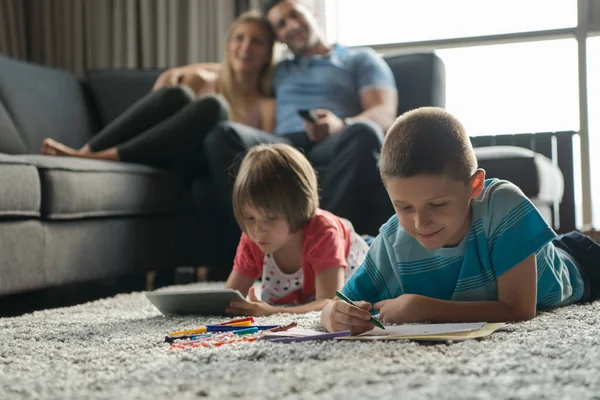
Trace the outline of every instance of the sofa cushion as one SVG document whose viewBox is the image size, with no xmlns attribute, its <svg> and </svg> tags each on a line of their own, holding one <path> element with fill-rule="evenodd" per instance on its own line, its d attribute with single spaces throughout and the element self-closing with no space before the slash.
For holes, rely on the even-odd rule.
<svg viewBox="0 0 600 400">
<path fill-rule="evenodd" d="M 95 131 L 92 115 L 88 107 L 87 98 L 76 76 L 67 72 L 9 58 L 4 56 L 0 56 L 0 100 L 18 133 L 27 153 L 38 153 L 40 149 L 44 138 L 51 137 L 72 147 L 80 147 L 89 139 Z M 4 135 L 0 135 L 0 143 L 4 142 Z M 8 146 L 14 147 L 14 137 Z"/>
<path fill-rule="evenodd" d="M 4 218 L 40 217 L 41 196 L 39 176 L 36 167 L 30 164 L 24 159 L 18 156 L 9 155 L 0 153 L 0 194 L 0 217 Z"/>
<path fill-rule="evenodd" d="M 510 181 L 519 187 L 527 197 L 534 199 L 551 203 L 562 199 L 564 187 L 563 177 L 559 168 L 553 164 L 551 160 L 540 154 L 524 148 L 513 146 L 489 146 L 474 148 L 480 168 L 486 169 L 486 176 L 504 179 Z"/>
<path fill-rule="evenodd" d="M 189 190 L 181 179 L 166 172 L 141 165 L 130 163 L 35 155 L 25 155 L 21 157 L 38 168 L 41 183 L 42 203 L 41 210 L 43 218 L 54 219 L 64 219 L 117 216 L 133 216 L 153 214 L 169 214 L 180 213 L 190 202 Z"/>
<path fill-rule="evenodd" d="M 0 100 L 0 153 L 17 154 L 22 154 L 26 152 L 26 146 L 18 132 L 13 120 L 9 114 L 6 108 Z"/>
<path fill-rule="evenodd" d="M 150 92 L 161 71 L 158 69 L 134 70 L 120 69 L 95 69 L 88 71 L 86 85 L 91 96 L 91 100 L 98 112 L 98 117 L 103 128 L 126 110 L 135 102 Z"/>
<path fill-rule="evenodd" d="M 426 106 L 432 106 L 445 107 L 445 68 L 442 60 L 435 53 L 415 53 L 411 54 L 384 55 L 384 59 L 390 67 L 394 75 L 399 95 L 398 115 L 415 108 Z"/>
</svg>

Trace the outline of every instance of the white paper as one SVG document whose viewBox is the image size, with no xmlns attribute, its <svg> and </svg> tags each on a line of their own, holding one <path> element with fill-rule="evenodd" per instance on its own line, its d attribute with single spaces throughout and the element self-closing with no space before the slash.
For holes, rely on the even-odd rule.
<svg viewBox="0 0 600 400">
<path fill-rule="evenodd" d="M 475 323 L 455 323 L 433 324 L 405 325 L 386 325 L 384 330 L 380 328 L 376 327 L 372 330 L 364 333 L 358 336 L 411 336 L 438 335 L 452 333 L 473 331 L 481 329 L 486 323 L 484 322 L 479 322 Z"/>
<path fill-rule="evenodd" d="M 277 337 L 301 337 L 318 335 L 326 333 L 326 332 L 307 329 L 298 328 L 297 326 L 286 331 L 274 332 L 265 332 L 265 336 L 272 337 L 270 336 Z"/>
</svg>

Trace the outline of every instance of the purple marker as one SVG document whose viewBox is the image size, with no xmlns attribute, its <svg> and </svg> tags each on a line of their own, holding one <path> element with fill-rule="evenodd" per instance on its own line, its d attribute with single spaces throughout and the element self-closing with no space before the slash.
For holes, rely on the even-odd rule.
<svg viewBox="0 0 600 400">
<path fill-rule="evenodd" d="M 351 336 L 350 329 L 345 331 L 336 332 L 330 333 L 325 333 L 317 335 L 306 336 L 296 337 L 290 337 L 271 339 L 268 341 L 276 343 L 286 343 L 307 341 L 316 340 L 323 340 L 332 339 L 338 337 Z"/>
</svg>

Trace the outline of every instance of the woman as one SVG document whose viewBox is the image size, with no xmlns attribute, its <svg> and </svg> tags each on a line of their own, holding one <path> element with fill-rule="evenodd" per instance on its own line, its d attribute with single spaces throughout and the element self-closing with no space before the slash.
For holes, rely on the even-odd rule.
<svg viewBox="0 0 600 400">
<path fill-rule="evenodd" d="M 219 122 L 229 119 L 271 132 L 274 127 L 275 102 L 271 97 L 271 80 L 274 38 L 270 24 L 254 12 L 248 12 L 237 18 L 229 28 L 223 62 L 219 64 L 196 64 L 168 70 L 158 78 L 151 93 L 140 100 L 96 135 L 80 149 L 74 149 L 48 138 L 44 140 L 41 154 L 143 163 L 151 166 L 173 170 L 191 176 L 205 170 L 202 150 L 204 138 Z"/>
</svg>

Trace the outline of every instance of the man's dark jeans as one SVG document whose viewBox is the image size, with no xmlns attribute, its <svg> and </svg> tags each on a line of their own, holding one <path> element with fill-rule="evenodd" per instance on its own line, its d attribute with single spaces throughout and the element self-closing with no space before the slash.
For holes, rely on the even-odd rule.
<svg viewBox="0 0 600 400">
<path fill-rule="evenodd" d="M 368 120 L 350 124 L 337 134 L 333 135 L 318 143 L 311 142 L 305 132 L 277 135 L 261 131 L 245 125 L 229 122 L 221 124 L 206 137 L 205 150 L 211 174 L 223 201 L 221 234 L 223 247 L 220 251 L 222 255 L 219 263 L 224 278 L 231 269 L 235 252 L 240 236 L 240 231 L 234 218 L 231 202 L 233 183 L 241 161 L 246 152 L 255 145 L 271 143 L 287 143 L 303 151 L 317 172 L 319 180 L 321 207 L 339 216 L 350 220 L 358 233 L 375 235 L 380 227 L 394 212 L 380 177 L 378 169 L 379 157 L 384 135 L 380 127 Z"/>
</svg>

